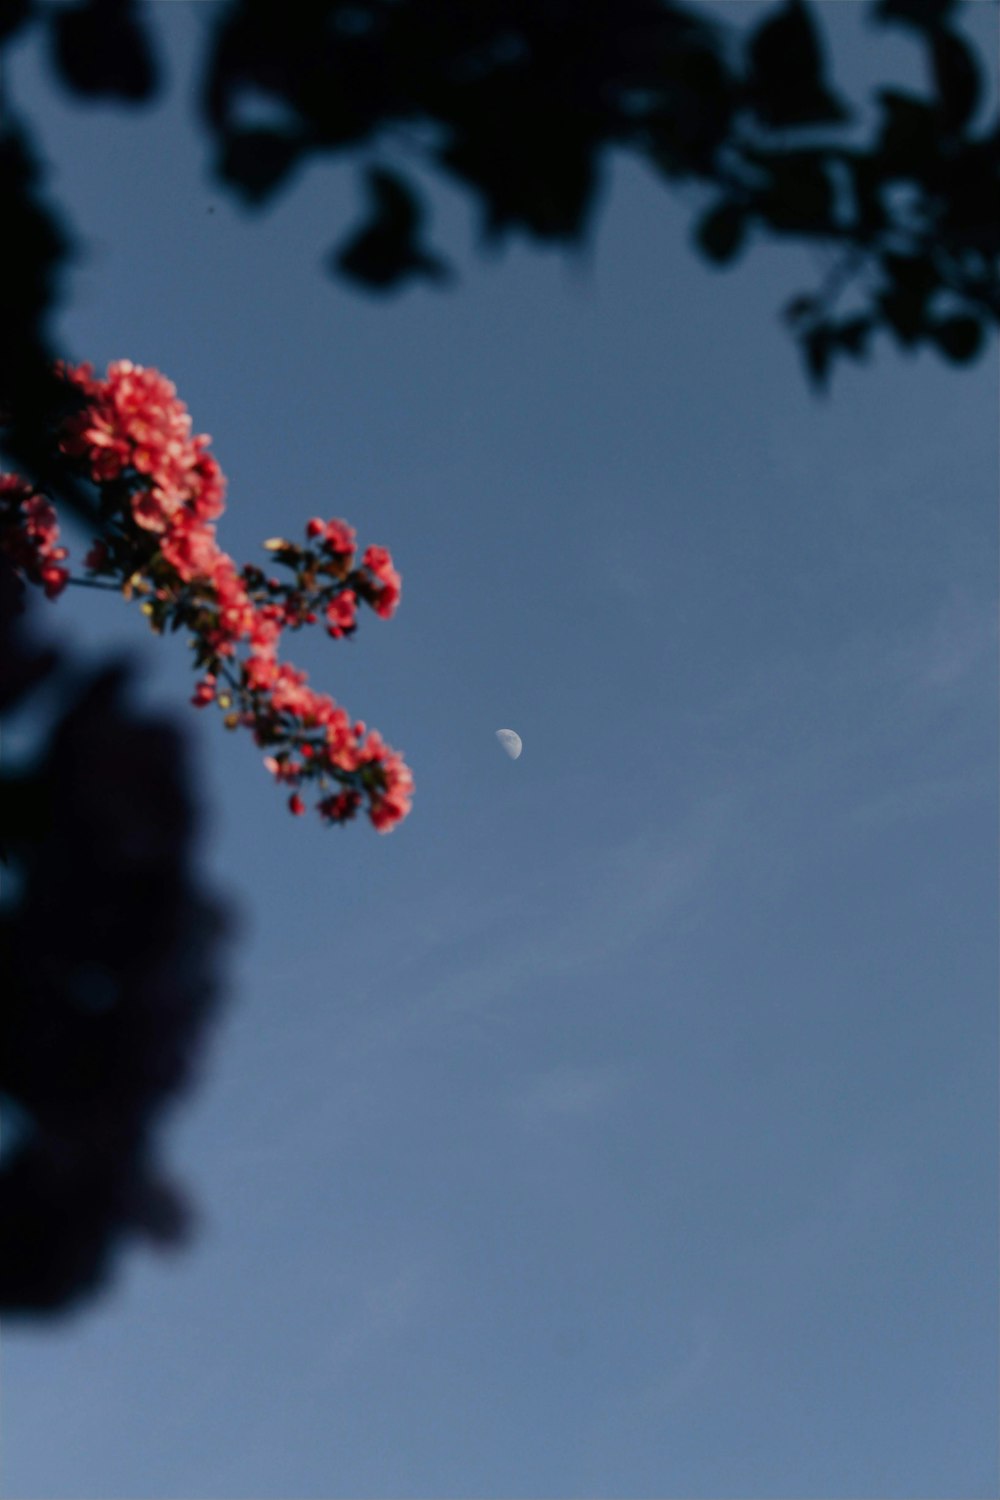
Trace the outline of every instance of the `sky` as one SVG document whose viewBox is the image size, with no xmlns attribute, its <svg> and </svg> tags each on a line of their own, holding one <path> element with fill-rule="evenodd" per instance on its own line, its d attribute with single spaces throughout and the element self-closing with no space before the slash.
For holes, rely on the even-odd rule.
<svg viewBox="0 0 1000 1500">
<path fill-rule="evenodd" d="M 351 167 L 312 166 L 262 214 L 243 210 L 210 183 L 208 150 L 193 118 L 197 57 L 214 5 L 160 2 L 153 11 L 169 89 L 144 111 L 75 104 L 55 83 L 36 39 L 16 48 L 7 83 L 44 144 L 52 188 L 86 244 L 57 325 L 73 359 L 132 359 L 169 375 L 229 477 L 219 541 L 242 563 L 314 514 L 341 517 L 391 551 L 403 577 L 403 602 L 391 623 L 366 616 L 353 643 L 291 638 L 310 680 L 404 751 L 417 781 L 413 813 L 390 835 L 291 817 L 251 741 L 187 705 L 194 679 L 181 638 L 157 640 L 122 599 L 72 589 L 35 617 L 87 667 L 114 650 L 135 661 L 140 699 L 186 726 L 204 808 L 203 871 L 240 915 L 228 956 L 228 999 L 193 1092 L 168 1119 L 162 1152 L 199 1207 L 195 1242 L 174 1256 L 130 1248 L 108 1293 L 69 1319 L 4 1328 L 2 1494 L 23 1500 L 513 1496 L 984 1497 L 998 1494 L 996 350 L 966 370 L 880 342 L 871 365 L 838 369 L 826 400 L 811 392 L 777 309 L 823 269 L 805 252 L 761 242 L 731 271 L 708 268 L 689 248 L 690 209 L 633 166 L 614 165 L 591 246 L 576 257 L 520 245 L 486 257 L 462 195 L 431 183 L 432 235 L 457 258 L 460 282 L 375 300 L 325 277 L 319 261 L 362 209 Z M 822 18 L 850 77 L 867 76 L 858 6 L 827 2 Z M 905 38 L 885 36 L 874 67 L 916 72 Z M 996 9 L 980 5 L 969 23 L 995 56 Z M 493 735 L 503 725 L 523 737 L 521 759 L 508 760 Z M 742 25 L 749 5 L 712 7 Z"/>
</svg>

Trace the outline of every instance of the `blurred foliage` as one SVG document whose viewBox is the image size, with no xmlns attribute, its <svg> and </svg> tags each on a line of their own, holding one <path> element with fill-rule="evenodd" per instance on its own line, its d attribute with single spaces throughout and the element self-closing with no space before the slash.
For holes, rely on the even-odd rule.
<svg viewBox="0 0 1000 1500">
<path fill-rule="evenodd" d="M 487 242 L 515 233 L 572 246 L 592 228 L 602 171 L 612 150 L 644 161 L 668 186 L 700 190 L 692 243 L 709 262 L 723 267 L 769 236 L 819 247 L 831 261 L 819 287 L 790 298 L 783 312 L 815 383 L 824 383 L 836 358 L 865 358 L 877 334 L 887 334 L 906 350 L 925 344 L 957 364 L 975 358 L 1000 313 L 1000 123 L 980 122 L 987 66 L 961 32 L 961 0 L 867 0 L 873 43 L 882 27 L 902 28 L 924 54 L 927 88 L 919 93 L 885 83 L 873 100 L 848 100 L 831 78 L 821 25 L 822 0 L 783 0 L 749 28 L 732 29 L 705 5 L 645 0 L 319 0 L 277 7 L 272 0 L 231 0 L 214 8 L 201 77 L 200 108 L 219 183 L 249 206 L 266 206 L 312 156 L 347 154 L 362 171 L 367 203 L 363 219 L 326 257 L 330 272 L 380 294 L 418 279 L 453 280 L 446 257 L 428 244 L 422 180 L 438 172 L 468 192 Z M 15 262 L 2 291 L 5 335 L 0 392 L 24 410 L 45 396 L 39 354 L 48 352 L 43 333 L 72 240 L 52 206 L 43 203 L 29 135 L 8 117 L 0 144 L 0 185 Z M 79 98 L 132 106 L 153 100 L 162 86 L 155 45 L 155 11 L 123 0 L 88 0 L 72 4 L 6 0 L 0 9 L 0 42 L 42 27 L 56 77 Z M 18 423 L 14 446 L 25 465 L 33 456 L 27 427 Z"/>
<path fill-rule="evenodd" d="M 396 287 L 415 275 L 443 275 L 443 260 L 424 245 L 416 169 L 440 172 L 468 189 L 488 240 L 517 231 L 541 241 L 571 243 L 585 236 L 593 216 L 602 166 L 613 149 L 643 160 L 672 188 L 683 181 L 704 188 L 706 202 L 694 226 L 694 245 L 709 261 L 724 266 L 755 240 L 771 236 L 817 245 L 830 254 L 831 268 L 818 290 L 792 298 L 784 312 L 815 382 L 823 383 L 836 356 L 865 357 L 876 332 L 886 332 L 907 348 L 927 343 L 957 363 L 973 358 L 1000 312 L 998 188 L 1000 176 L 1000 132 L 975 125 L 983 89 L 983 65 L 960 30 L 955 0 L 882 0 L 869 8 L 872 27 L 903 26 L 926 54 L 928 93 L 881 87 L 867 139 L 857 126 L 864 106 L 848 101 L 830 80 L 817 5 L 785 0 L 744 34 L 729 34 L 706 7 L 642 0 L 344 0 L 298 8 L 290 18 L 266 0 L 243 0 L 221 10 L 205 70 L 202 105 L 220 181 L 249 203 L 266 203 L 310 155 L 333 152 L 394 154 L 394 173 L 378 168 L 368 218 L 330 262 L 335 270 L 374 290 Z M 265 95 L 281 125 L 246 127 L 244 104 Z"/>
<path fill-rule="evenodd" d="M 104 1286 L 126 1239 L 137 1233 L 164 1245 L 182 1241 L 190 1216 L 186 1200 L 157 1164 L 157 1137 L 165 1105 L 190 1084 L 217 1001 L 219 951 L 227 922 L 220 904 L 202 890 L 194 874 L 195 814 L 182 742 L 174 728 L 129 709 L 125 669 L 114 665 L 85 680 L 76 675 L 69 705 L 60 715 L 34 765 L 0 772 L 0 823 L 3 890 L 0 905 L 0 1078 L 4 1133 L 0 1170 L 0 1314 L 64 1312 Z M 39 651 L 25 634 L 22 583 L 0 561 L 0 714 L 31 706 L 60 665 L 55 653 Z"/>
</svg>

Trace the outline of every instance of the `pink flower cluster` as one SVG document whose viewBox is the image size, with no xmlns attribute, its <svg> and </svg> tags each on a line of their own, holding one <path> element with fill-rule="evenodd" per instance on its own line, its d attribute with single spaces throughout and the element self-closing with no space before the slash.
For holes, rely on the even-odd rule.
<svg viewBox="0 0 1000 1500">
<path fill-rule="evenodd" d="M 139 599 L 155 631 L 187 627 L 202 674 L 192 700 L 199 707 L 214 701 L 224 710 L 227 728 L 248 727 L 267 754 L 264 765 L 291 790 L 289 805 L 295 815 L 306 810 L 298 788 L 311 779 L 319 783 L 318 814 L 329 823 L 351 819 L 366 798 L 371 822 L 380 832 L 393 828 L 410 810 L 414 779 L 401 756 L 362 723 L 353 723 L 332 698 L 311 688 L 305 673 L 278 659 L 281 634 L 324 619 L 332 638 L 353 634 L 359 600 L 384 619 L 392 616 L 400 597 L 401 579 L 386 548 L 369 546 L 356 567 L 355 531 L 342 520 L 309 520 L 305 546 L 277 538 L 264 545 L 292 576 L 282 581 L 249 564 L 240 570 L 217 543 L 214 522 L 224 510 L 225 480 L 204 436 L 192 436 L 190 416 L 172 384 L 157 371 L 122 361 L 110 364 L 105 380 L 96 379 L 91 365 L 59 366 L 60 374 L 84 399 L 82 406 L 61 422 L 54 437 L 61 452 L 99 488 L 101 533 L 84 560 L 90 576 Z M 55 594 L 67 582 L 52 506 L 14 475 L 0 478 L 0 544 L 27 576 Z"/>
<path fill-rule="evenodd" d="M 59 529 L 55 510 L 48 500 L 17 475 L 0 473 L 0 552 L 30 581 L 41 585 L 49 598 L 56 598 L 69 581 L 69 570 L 61 565 L 68 556 L 67 548 L 58 545 Z"/>
</svg>

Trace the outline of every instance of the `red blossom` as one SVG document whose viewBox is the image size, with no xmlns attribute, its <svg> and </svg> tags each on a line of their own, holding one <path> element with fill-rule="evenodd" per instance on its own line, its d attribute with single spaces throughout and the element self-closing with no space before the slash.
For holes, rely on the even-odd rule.
<svg viewBox="0 0 1000 1500">
<path fill-rule="evenodd" d="M 402 585 L 387 548 L 369 546 L 359 572 L 353 572 L 357 533 L 344 520 L 312 518 L 306 524 L 307 540 L 320 540 L 320 554 L 279 539 L 266 545 L 295 576 L 289 584 L 248 565 L 241 572 L 218 544 L 213 523 L 224 510 L 225 479 L 203 436 L 192 436 L 191 419 L 173 384 L 157 371 L 120 360 L 109 366 L 105 380 L 95 378 L 92 365 L 58 366 L 59 373 L 86 398 L 81 408 L 63 420 L 55 437 L 60 450 L 99 488 L 116 483 L 114 508 L 85 560 L 89 572 L 119 580 L 127 597 L 138 594 L 155 630 L 187 626 L 204 672 L 191 701 L 199 706 L 219 700 L 229 727 L 247 726 L 260 746 L 276 748 L 264 763 L 278 780 L 297 785 L 303 776 L 341 782 L 341 790 L 321 797 L 317 808 L 328 822 L 352 817 L 366 794 L 372 823 L 383 832 L 408 812 L 414 781 L 402 758 L 360 722 L 354 725 L 333 699 L 310 688 L 306 674 L 277 658 L 282 631 L 325 618 L 329 635 L 339 637 L 355 630 L 359 597 L 385 619 L 395 611 Z M 0 547 L 23 574 L 53 597 L 68 582 L 54 508 L 19 477 L 0 475 Z M 297 816 L 306 809 L 297 792 L 288 803 Z M 218 674 L 224 670 L 230 688 L 220 696 Z"/>
<path fill-rule="evenodd" d="M 356 544 L 356 534 L 355 529 L 342 520 L 333 519 L 325 523 L 325 546 L 330 552 L 343 555 L 354 553 Z"/>
<path fill-rule="evenodd" d="M 348 589 L 335 597 L 326 608 L 326 617 L 328 624 L 328 634 L 335 638 L 354 629 L 356 625 L 356 607 L 357 597 L 353 590 Z"/>
<path fill-rule="evenodd" d="M 372 589 L 372 606 L 381 618 L 391 618 L 401 597 L 401 576 L 394 567 L 390 553 L 386 548 L 372 545 L 367 548 L 363 557 L 363 565 L 374 577 L 375 583 Z"/>
<path fill-rule="evenodd" d="M 50 502 L 18 475 L 0 473 L 0 551 L 29 581 L 40 584 L 48 598 L 57 598 L 69 581 L 69 570 L 61 565 L 67 557 L 67 548 L 58 545 L 59 529 L 56 513 Z"/>
<path fill-rule="evenodd" d="M 322 818 L 331 823 L 342 823 L 352 819 L 360 805 L 361 800 L 358 793 L 345 791 L 323 799 L 318 805 L 318 810 Z"/>
<path fill-rule="evenodd" d="M 199 577 L 210 578 L 218 562 L 225 557 L 216 543 L 214 526 L 202 526 L 189 519 L 187 512 L 163 537 L 160 549 L 163 556 L 172 566 L 182 581 L 189 582 Z"/>
</svg>

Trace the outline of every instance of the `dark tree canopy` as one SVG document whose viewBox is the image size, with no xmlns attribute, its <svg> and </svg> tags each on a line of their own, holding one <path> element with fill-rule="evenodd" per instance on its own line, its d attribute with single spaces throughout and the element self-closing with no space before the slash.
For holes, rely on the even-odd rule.
<svg viewBox="0 0 1000 1500">
<path fill-rule="evenodd" d="M 981 121 L 985 66 L 961 31 L 962 0 L 867 0 L 873 41 L 882 27 L 904 28 L 925 55 L 928 87 L 919 93 L 886 82 L 873 101 L 848 99 L 830 75 L 818 0 L 782 0 L 746 33 L 728 26 L 703 5 L 646 0 L 346 0 L 279 7 L 270 0 L 234 0 L 219 6 L 203 66 L 200 106 L 220 185 L 250 205 L 265 205 L 311 155 L 340 153 L 359 165 L 369 205 L 362 221 L 326 258 L 330 271 L 376 293 L 401 287 L 415 279 L 452 280 L 448 257 L 427 241 L 425 206 L 414 167 L 443 174 L 469 192 L 487 241 L 518 233 L 549 243 L 578 243 L 592 226 L 602 170 L 613 150 L 643 160 L 674 190 L 680 183 L 702 189 L 692 240 L 705 259 L 724 266 L 757 242 L 773 237 L 826 248 L 832 264 L 819 286 L 795 290 L 782 311 L 819 385 L 838 356 L 863 357 L 880 331 L 906 348 L 929 344 L 952 362 L 971 360 L 1000 314 L 1000 123 Z M 0 148 L 0 187 L 16 269 L 5 279 L 0 397 L 26 418 L 55 393 L 46 382 L 46 322 L 73 239 L 43 198 L 28 129 L 6 114 Z M 83 98 L 134 106 L 153 100 L 161 86 L 151 14 L 130 0 L 91 0 L 70 4 L 9 0 L 0 9 L 0 44 L 33 25 L 44 28 L 54 69 L 65 86 Z M 12 448 L 27 468 L 41 462 L 40 447 L 20 420 Z M 858 128 L 863 109 L 874 117 L 866 131 Z"/>
<path fill-rule="evenodd" d="M 158 1168 L 157 1147 L 163 1109 L 190 1083 L 217 1000 L 219 948 L 226 924 L 222 907 L 202 890 L 194 871 L 195 810 L 181 738 L 170 726 L 141 716 L 127 704 L 127 672 L 113 665 L 86 681 L 76 680 L 71 704 L 60 716 L 36 765 L 0 776 L 0 829 L 5 890 L 0 910 L 0 1089 L 4 1102 L 4 1153 L 0 1168 L 0 1313 L 45 1313 L 69 1308 L 105 1284 L 121 1243 L 134 1233 L 169 1244 L 183 1237 L 188 1215 L 184 1198 Z M 26 634 L 19 609 L 22 584 L 0 559 L 0 713 L 24 706 L 60 665 L 51 652 L 40 653 Z M 13 894 L 6 888 L 12 869 L 18 878 Z"/>
<path fill-rule="evenodd" d="M 459 182 L 473 197 L 487 239 L 516 232 L 567 245 L 583 237 L 592 219 L 601 171 L 611 150 L 648 163 L 670 188 L 685 180 L 703 186 L 707 201 L 693 229 L 697 250 L 718 265 L 734 260 L 754 238 L 776 236 L 829 247 L 835 258 L 824 284 L 792 299 L 784 310 L 819 382 L 836 354 L 861 355 L 880 328 L 907 346 L 928 341 L 953 361 L 972 358 L 1000 310 L 999 125 L 976 125 L 983 87 L 980 62 L 956 25 L 960 7 L 951 0 L 880 0 L 870 8 L 874 24 L 906 26 L 927 54 L 932 88 L 924 95 L 884 86 L 868 139 L 857 140 L 857 109 L 830 79 L 816 6 L 784 0 L 743 39 L 731 34 L 702 7 L 638 0 L 348 0 L 285 11 L 262 0 L 244 0 L 221 14 L 206 71 L 202 105 L 220 179 L 250 203 L 264 203 L 311 153 L 350 151 L 359 157 L 399 140 L 425 165 Z M 330 268 L 372 288 L 389 288 L 413 276 L 443 276 L 446 266 L 424 242 L 420 194 L 411 171 L 368 166 L 369 216 L 349 240 L 331 252 Z M 282 121 L 264 128 L 245 123 L 243 106 L 249 89 L 270 97 Z"/>
</svg>

